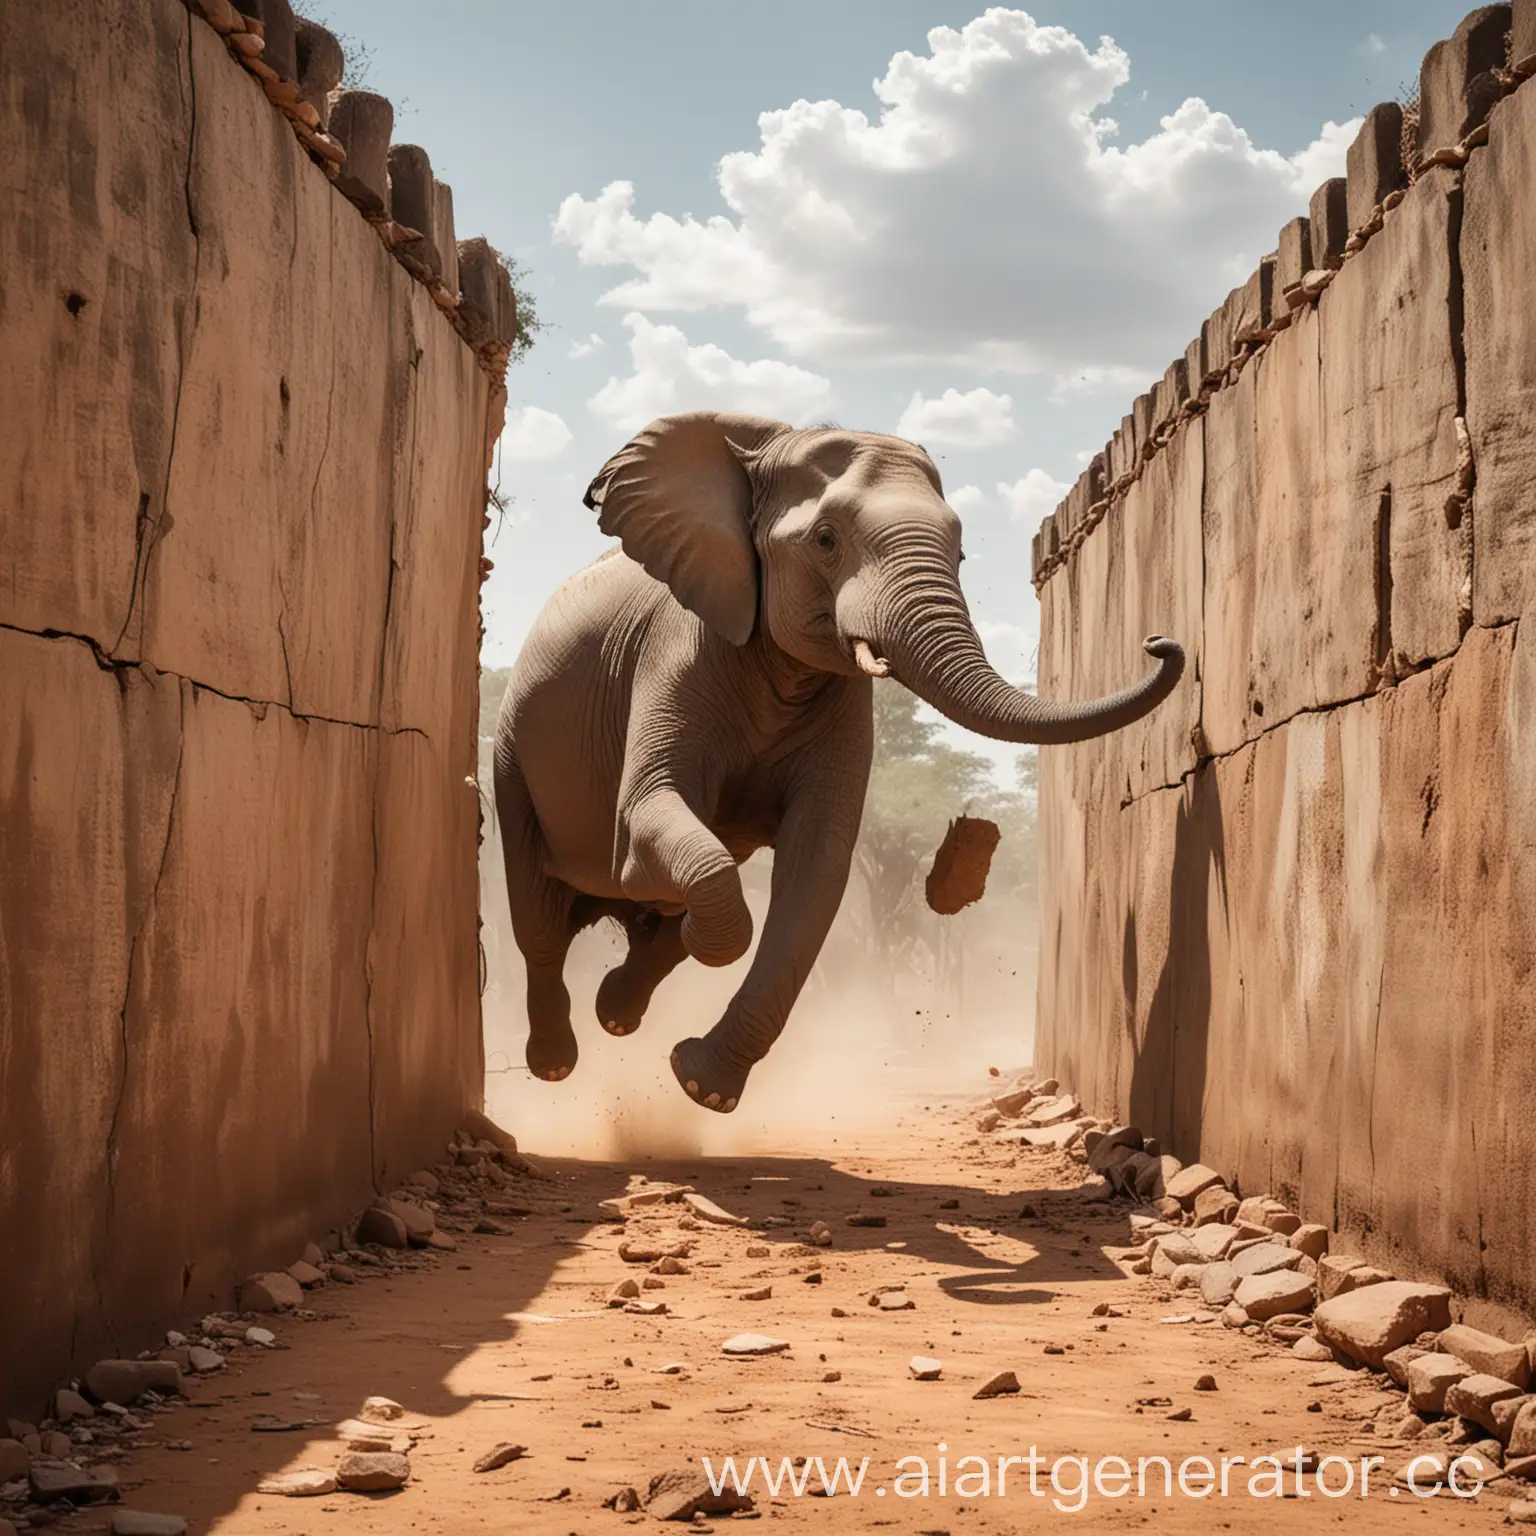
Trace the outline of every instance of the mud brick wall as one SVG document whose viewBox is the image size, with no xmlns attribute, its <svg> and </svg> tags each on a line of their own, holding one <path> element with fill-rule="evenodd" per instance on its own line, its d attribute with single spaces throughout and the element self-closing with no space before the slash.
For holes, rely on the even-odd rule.
<svg viewBox="0 0 1536 1536">
<path fill-rule="evenodd" d="M 73 1365 L 150 1345 L 156 1321 L 229 1302 L 231 1284 L 253 1268 L 281 1261 L 434 1153 L 482 1090 L 477 951 L 477 627 L 487 448 L 500 425 L 513 296 L 489 246 L 453 240 L 450 197 L 420 151 L 391 150 L 389 102 L 338 86 L 341 49 L 278 2 L 0 5 L 0 630 L 0 1232 L 0 1399 L 29 1407 Z M 411 225 L 392 212 L 415 197 Z"/>
<path fill-rule="evenodd" d="M 1167 632 L 1187 646 L 1191 667 L 1175 696 L 1141 725 L 1104 740 L 1041 753 L 1042 920 L 1038 1060 L 1094 1106 L 1231 1175 L 1245 1194 L 1272 1191 L 1400 1273 L 1444 1277 L 1488 1317 L 1536 1311 L 1536 338 L 1536 0 L 1478 10 L 1426 57 L 1417 106 L 1375 108 L 1349 155 L 1347 177 L 1325 184 L 1253 277 L 1218 309 L 1035 537 L 1035 578 L 1043 604 L 1040 691 L 1067 698 L 1106 692 L 1146 669 L 1140 638 Z"/>
</svg>

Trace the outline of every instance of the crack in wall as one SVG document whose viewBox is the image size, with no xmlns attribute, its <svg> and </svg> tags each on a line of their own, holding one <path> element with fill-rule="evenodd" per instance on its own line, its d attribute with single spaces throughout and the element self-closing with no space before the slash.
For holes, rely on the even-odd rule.
<svg viewBox="0 0 1536 1536">
<path fill-rule="evenodd" d="M 106 1207 L 103 1220 L 103 1253 L 111 1252 L 116 1213 L 116 1166 L 119 1130 L 128 1086 L 131 1058 L 129 1019 L 140 950 L 154 914 L 173 839 L 186 743 L 186 698 L 182 678 L 178 681 L 177 752 L 160 855 L 153 881 L 129 945 L 122 1005 L 118 1011 L 120 1062 L 116 1091 L 105 1141 Z M 94 1265 L 92 1278 L 98 1309 L 105 1320 L 108 1336 L 115 1340 L 116 1335 L 102 1287 L 101 1265 Z"/>
<path fill-rule="evenodd" d="M 0 629 L 34 638 L 50 640 L 66 640 L 86 646 L 101 670 L 111 672 L 151 670 L 159 676 L 173 677 L 198 691 L 263 711 L 274 708 L 281 710 L 296 721 L 332 725 L 350 729 L 392 736 L 417 735 L 430 742 L 430 735 L 421 728 L 405 726 L 388 727 L 378 723 L 360 722 L 295 710 L 281 701 L 263 699 L 232 693 L 186 675 L 155 667 L 150 663 L 117 658 L 103 648 L 94 637 L 76 632 L 49 628 L 38 630 L 0 621 Z"/>
<path fill-rule="evenodd" d="M 169 437 L 159 516 L 152 516 L 150 494 L 142 492 L 135 536 L 135 558 L 127 612 L 111 649 L 114 654 L 123 646 L 138 612 L 142 626 L 152 554 L 167 526 L 166 515 L 179 430 L 182 394 L 198 316 L 198 292 L 201 270 L 201 240 L 192 187 L 197 145 L 198 107 L 194 57 L 193 28 L 198 24 L 188 10 L 186 39 L 188 134 L 187 158 L 183 176 L 183 193 L 188 224 L 193 243 L 192 273 L 187 300 L 188 311 L 178 329 L 178 371 L 172 403 Z"/>
</svg>

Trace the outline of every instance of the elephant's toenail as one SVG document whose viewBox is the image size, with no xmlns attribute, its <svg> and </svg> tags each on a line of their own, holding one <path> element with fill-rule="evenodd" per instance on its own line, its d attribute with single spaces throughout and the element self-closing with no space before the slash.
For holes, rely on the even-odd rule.
<svg viewBox="0 0 1536 1536">
<path fill-rule="evenodd" d="M 685 1083 L 685 1090 L 692 1096 L 697 1097 L 699 1089 L 698 1081 L 690 1080 Z"/>
<path fill-rule="evenodd" d="M 734 1097 L 726 1100 L 723 1109 L 727 1112 L 733 1111 L 739 1101 Z"/>
<path fill-rule="evenodd" d="M 720 1097 L 718 1092 L 712 1092 L 704 1099 L 704 1104 L 708 1107 L 716 1107 L 720 1102 Z"/>
</svg>

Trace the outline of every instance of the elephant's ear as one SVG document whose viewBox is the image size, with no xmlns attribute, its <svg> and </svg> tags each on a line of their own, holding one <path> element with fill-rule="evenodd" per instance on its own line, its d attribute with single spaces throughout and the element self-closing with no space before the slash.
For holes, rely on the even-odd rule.
<svg viewBox="0 0 1536 1536">
<path fill-rule="evenodd" d="M 752 485 L 745 462 L 774 437 L 791 429 L 784 423 L 745 414 L 694 412 L 658 418 L 604 465 L 585 493 L 585 506 L 598 510 L 601 531 L 621 539 L 623 550 L 714 631 L 738 646 L 752 635 L 758 607 L 758 564 L 751 529 Z"/>
</svg>

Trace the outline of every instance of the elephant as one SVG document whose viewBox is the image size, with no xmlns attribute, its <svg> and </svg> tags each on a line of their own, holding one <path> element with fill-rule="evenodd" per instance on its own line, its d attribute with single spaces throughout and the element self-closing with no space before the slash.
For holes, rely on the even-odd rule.
<svg viewBox="0 0 1536 1536">
<path fill-rule="evenodd" d="M 800 428 L 748 414 L 697 411 L 656 419 L 606 462 L 583 496 L 603 532 L 620 541 L 558 590 L 532 626 L 511 673 L 496 727 L 495 790 L 514 938 L 526 961 L 527 1065 L 538 1078 L 560 1081 L 578 1060 L 562 968 L 575 933 L 606 916 L 624 923 L 629 948 L 596 991 L 598 1022 L 614 1036 L 636 1030 L 659 982 L 686 958 L 721 967 L 747 954 L 754 931 L 737 866 L 763 846 L 774 850 L 769 907 L 751 967 L 717 1023 L 671 1050 L 671 1069 L 690 1099 L 725 1114 L 739 1105 L 749 1072 L 777 1039 L 835 918 L 847 880 L 871 765 L 873 678 L 892 676 L 960 726 L 1003 742 L 1075 743 L 1122 728 L 1147 714 L 1176 687 L 1185 663 L 1179 643 L 1156 635 L 1143 642 L 1157 666 L 1137 684 L 1095 702 L 1051 703 L 1010 685 L 988 663 L 960 588 L 961 521 L 944 500 L 939 470 L 923 448 L 896 437 L 829 427 Z"/>
</svg>

